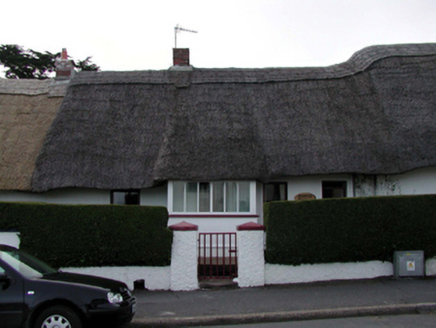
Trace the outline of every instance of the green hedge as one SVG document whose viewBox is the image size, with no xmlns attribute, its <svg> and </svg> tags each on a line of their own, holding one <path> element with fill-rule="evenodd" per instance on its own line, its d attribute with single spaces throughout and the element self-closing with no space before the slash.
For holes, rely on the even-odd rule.
<svg viewBox="0 0 436 328">
<path fill-rule="evenodd" d="M 0 230 L 6 231 L 15 230 L 20 232 L 20 247 L 56 267 L 109 266 L 162 266 L 170 264 L 172 237 L 172 232 L 167 228 L 168 213 L 165 207 L 124 206 L 110 205 L 61 205 L 26 203 L 8 203 L 0 202 Z"/>
<path fill-rule="evenodd" d="M 274 202 L 265 204 L 264 211 L 265 224 L 267 229 L 267 235 L 266 262 L 274 264 L 289 264 L 296 265 L 303 264 L 368 261 L 373 260 L 392 261 L 394 250 L 424 250 L 426 259 L 436 255 L 436 195 L 417 196 L 372 197 L 360 198 L 327 199 L 310 201 Z"/>
</svg>

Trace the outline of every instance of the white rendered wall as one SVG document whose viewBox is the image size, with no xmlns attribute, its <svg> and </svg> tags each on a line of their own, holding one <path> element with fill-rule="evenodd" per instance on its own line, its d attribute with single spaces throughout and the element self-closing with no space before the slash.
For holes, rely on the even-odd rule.
<svg viewBox="0 0 436 328">
<path fill-rule="evenodd" d="M 110 204 L 110 194 L 107 190 L 91 189 L 68 189 L 70 188 L 53 191 L 46 192 L 46 201 L 47 203 L 76 205 L 77 204 Z"/>
<path fill-rule="evenodd" d="M 297 266 L 286 265 L 266 264 L 265 267 L 265 284 L 279 284 L 302 283 L 322 281 L 337 280 L 366 279 L 393 275 L 393 266 L 391 262 L 371 261 L 370 262 L 352 263 L 339 263 L 317 264 L 311 265 L 309 264 Z"/>
<path fill-rule="evenodd" d="M 368 279 L 386 276 L 393 276 L 393 266 L 391 262 L 370 261 L 372 262 L 352 263 L 339 263 L 308 265 L 294 266 L 265 264 L 264 270 L 260 270 L 264 277 L 264 281 L 266 285 L 277 284 L 282 284 L 303 283 L 336 280 Z M 135 280 L 144 279 L 146 288 L 150 290 L 171 290 L 171 267 L 166 267 L 99 267 L 77 268 L 62 268 L 63 271 L 77 273 L 95 275 L 125 282 L 132 289 Z M 240 287 L 258 286 L 258 283 L 262 278 L 258 276 L 255 283 L 250 279 L 246 280 L 240 270 L 238 281 Z M 436 259 L 431 259 L 426 261 L 426 276 L 436 276 Z"/>
<path fill-rule="evenodd" d="M 239 287 L 247 287 L 264 286 L 265 282 L 265 272 L 264 249 L 264 231 L 237 231 L 238 247 L 238 277 L 237 279 Z"/>
<path fill-rule="evenodd" d="M 14 191 L 0 190 L 0 201 L 7 202 L 45 202 L 45 196 L 41 194 L 33 194 L 31 193 Z"/>
<path fill-rule="evenodd" d="M 314 194 L 318 200 L 322 197 L 322 181 L 347 181 L 347 197 L 383 196 L 398 195 L 409 195 L 432 194 L 436 194 L 436 167 L 419 169 L 402 174 L 390 175 L 357 175 L 354 182 L 352 175 L 336 175 L 293 177 L 285 179 L 278 179 L 277 181 L 288 181 L 288 199 L 293 200 L 296 195 L 303 192 L 308 192 Z"/>
<path fill-rule="evenodd" d="M 58 204 L 110 204 L 110 191 L 106 190 L 79 188 L 67 188 L 65 189 L 61 189 L 50 191 L 43 193 L 18 192 L 16 191 L 0 191 L 0 201 L 19 202 L 38 202 Z"/>
<path fill-rule="evenodd" d="M 161 186 L 145 189 L 141 189 L 140 194 L 140 204 L 143 206 L 160 206 L 167 207 L 167 184 Z"/>
<path fill-rule="evenodd" d="M 353 197 L 353 183 L 351 175 L 328 175 L 324 176 L 320 175 L 321 176 L 314 176 L 294 177 L 279 181 L 288 181 L 288 200 L 294 200 L 295 196 L 301 193 L 312 193 L 318 199 L 322 199 L 322 181 L 347 181 L 347 197 Z"/>
<path fill-rule="evenodd" d="M 171 269 L 169 266 L 161 267 L 138 267 L 132 266 L 130 267 L 94 267 L 74 268 L 70 267 L 66 268 L 61 268 L 62 271 L 67 272 L 77 273 L 97 276 L 117 280 L 126 283 L 129 288 L 133 289 L 134 285 L 134 281 L 143 279 L 145 283 L 145 287 L 150 290 L 170 290 Z"/>
<path fill-rule="evenodd" d="M 368 176 L 358 175 L 356 181 L 360 182 L 353 186 L 353 178 L 350 174 L 336 175 L 293 177 L 278 179 L 275 181 L 288 182 L 288 199 L 293 200 L 296 195 L 303 192 L 309 192 L 315 195 L 317 199 L 322 198 L 322 181 L 326 180 L 333 181 L 347 181 L 347 197 L 360 196 L 373 196 L 375 189 L 375 194 L 380 196 L 393 195 L 405 195 L 432 194 L 436 193 L 436 167 L 413 170 L 404 174 L 390 175 L 366 175 Z M 61 204 L 110 204 L 110 190 L 91 189 L 81 188 L 64 188 L 42 193 L 36 193 L 0 190 L 0 201 L 41 202 Z M 160 186 L 141 190 L 141 205 L 160 206 L 168 206 L 168 184 Z M 258 215 L 258 223 L 262 224 L 263 185 L 257 181 L 252 189 L 256 193 L 252 197 L 251 201 L 255 203 L 252 214 Z"/>
<path fill-rule="evenodd" d="M 434 258 L 430 259 L 428 259 L 425 264 L 425 272 L 426 276 L 436 276 L 436 259 Z"/>
<path fill-rule="evenodd" d="M 382 196 L 389 195 L 408 195 L 431 194 L 436 194 L 436 168 L 425 168 L 398 175 L 389 175 L 391 176 L 381 175 L 377 176 L 377 184 L 376 195 Z"/>
<path fill-rule="evenodd" d="M 110 204 L 110 190 L 91 189 L 81 188 L 66 188 L 40 193 L 36 193 L 12 191 L 0 191 L 0 201 L 17 202 L 37 202 L 59 204 L 68 204 L 101 205 Z M 140 204 L 146 206 L 167 206 L 167 185 L 146 189 L 142 189 L 140 193 Z"/>
<path fill-rule="evenodd" d="M 257 221 L 258 222 L 252 221 L 259 224 L 264 224 L 263 217 L 263 207 L 264 197 L 263 192 L 264 188 L 262 183 L 258 182 L 256 182 L 256 212 L 259 216 L 259 217 Z"/>
<path fill-rule="evenodd" d="M 19 248 L 20 240 L 19 233 L 17 232 L 0 232 L 0 244 L 8 245 L 17 248 Z"/>
<path fill-rule="evenodd" d="M 432 167 L 428 168 L 419 169 L 402 174 L 392 175 L 357 175 L 355 184 L 356 192 L 356 196 L 360 197 L 371 196 L 381 196 L 404 195 L 436 194 L 436 168 Z"/>
</svg>

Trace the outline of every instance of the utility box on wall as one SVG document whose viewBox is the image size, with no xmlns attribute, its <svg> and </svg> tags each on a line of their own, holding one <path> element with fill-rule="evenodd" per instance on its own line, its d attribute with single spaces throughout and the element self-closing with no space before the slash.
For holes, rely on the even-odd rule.
<svg viewBox="0 0 436 328">
<path fill-rule="evenodd" d="M 402 277 L 423 277 L 425 273 L 424 270 L 424 251 L 394 251 L 394 272 L 395 278 Z"/>
</svg>

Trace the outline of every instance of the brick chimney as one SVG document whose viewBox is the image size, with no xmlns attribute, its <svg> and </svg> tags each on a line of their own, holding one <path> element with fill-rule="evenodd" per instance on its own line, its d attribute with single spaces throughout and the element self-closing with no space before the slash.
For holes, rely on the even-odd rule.
<svg viewBox="0 0 436 328">
<path fill-rule="evenodd" d="M 173 66 L 190 66 L 189 57 L 189 48 L 173 48 Z"/>
<path fill-rule="evenodd" d="M 55 63 L 56 71 L 56 80 L 64 80 L 69 79 L 73 77 L 75 72 L 74 67 L 74 66 L 71 60 L 68 60 L 68 56 L 67 51 L 64 47 L 62 50 L 61 59 L 57 58 Z"/>
</svg>

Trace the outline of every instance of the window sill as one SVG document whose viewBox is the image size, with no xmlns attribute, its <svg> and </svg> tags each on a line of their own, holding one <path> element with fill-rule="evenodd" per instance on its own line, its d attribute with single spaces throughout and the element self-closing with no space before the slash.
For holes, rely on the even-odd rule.
<svg viewBox="0 0 436 328">
<path fill-rule="evenodd" d="M 216 214 L 206 213 L 202 214 L 198 213 L 193 213 L 195 214 L 171 214 L 170 213 L 169 218 L 257 218 L 260 216 L 256 214 L 237 214 L 239 213 L 233 214 L 229 213 L 225 214 Z"/>
</svg>

